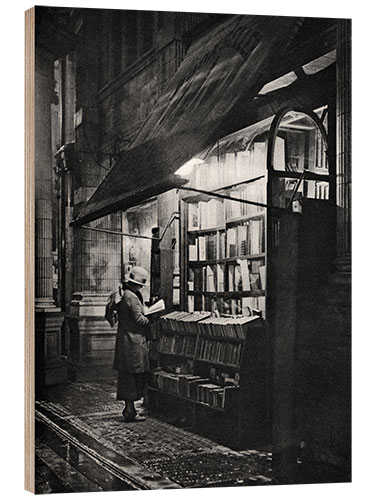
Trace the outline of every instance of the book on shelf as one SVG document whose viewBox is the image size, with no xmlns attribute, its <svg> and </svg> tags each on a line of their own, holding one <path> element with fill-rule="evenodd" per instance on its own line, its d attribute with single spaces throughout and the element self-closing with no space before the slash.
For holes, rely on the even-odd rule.
<svg viewBox="0 0 375 500">
<path fill-rule="evenodd" d="M 176 354 L 182 354 L 183 352 L 183 342 L 184 338 L 182 335 L 178 335 L 178 334 L 174 336 L 175 341 L 174 344 L 174 348 L 173 352 Z"/>
<path fill-rule="evenodd" d="M 236 228 L 228 228 L 227 233 L 227 256 L 229 257 L 233 257 L 237 256 L 237 232 Z"/>
<path fill-rule="evenodd" d="M 267 318 L 266 317 L 266 300 L 265 296 L 259 296 L 258 299 L 258 307 L 262 314 L 263 319 Z"/>
<path fill-rule="evenodd" d="M 200 226 L 199 213 L 198 204 L 194 203 L 189 203 L 188 206 L 188 231 L 200 229 Z"/>
<path fill-rule="evenodd" d="M 238 255 L 246 255 L 249 253 L 248 234 L 248 229 L 246 225 L 238 225 L 236 229 L 236 235 L 237 243 L 236 241 L 238 251 Z"/>
<path fill-rule="evenodd" d="M 266 188 L 265 178 L 263 177 L 251 181 L 246 184 L 239 186 L 235 189 L 229 191 L 230 196 L 239 200 L 256 202 L 265 204 Z M 264 207 L 260 206 L 233 200 L 226 200 L 225 205 L 225 217 L 230 220 L 242 217 L 255 215 L 264 211 Z"/>
<path fill-rule="evenodd" d="M 237 406 L 239 399 L 239 387 L 234 385 L 230 385 L 225 387 L 224 386 L 222 407 L 225 408 L 234 408 Z"/>
<path fill-rule="evenodd" d="M 230 339 L 244 339 L 246 326 L 256 319 L 256 317 L 248 317 L 242 316 L 240 317 L 208 317 L 199 321 L 197 325 L 201 335 L 209 337 L 214 337 Z"/>
<path fill-rule="evenodd" d="M 245 291 L 249 291 L 251 290 L 250 283 L 250 278 L 248 261 L 245 259 L 240 259 L 236 262 L 238 262 L 241 275 L 242 279 L 242 290 Z"/>
<path fill-rule="evenodd" d="M 252 316 L 257 317 L 258 313 L 261 313 L 263 319 L 265 316 L 265 296 L 260 295 L 253 297 L 242 297 L 241 302 L 241 308 L 244 315 L 248 315 Z"/>
<path fill-rule="evenodd" d="M 255 288 L 255 273 L 249 272 L 249 267 L 248 260 L 244 259 L 239 259 L 237 264 L 228 264 L 228 291 L 250 291 L 259 290 L 259 288 Z"/>
<path fill-rule="evenodd" d="M 262 240 L 262 220 L 251 220 L 249 224 L 249 228 L 250 254 L 258 254 L 263 251 Z"/>
<path fill-rule="evenodd" d="M 286 160 L 285 153 L 285 139 L 281 138 L 282 137 L 277 136 L 275 141 L 273 157 L 273 162 L 274 170 L 283 171 L 285 171 L 285 164 Z"/>
<path fill-rule="evenodd" d="M 305 181 L 307 186 L 307 197 L 310 198 L 318 198 L 317 193 L 317 185 L 316 181 L 312 181 L 309 180 Z"/>
<path fill-rule="evenodd" d="M 260 277 L 259 273 L 249 273 L 250 286 L 250 290 L 253 291 L 259 291 L 261 290 Z"/>
<path fill-rule="evenodd" d="M 225 239 L 226 235 L 224 231 L 222 231 L 217 233 L 217 259 L 221 259 L 225 258 Z"/>
<path fill-rule="evenodd" d="M 207 201 L 201 201 L 197 203 L 188 203 L 188 231 L 202 230 L 220 227 L 224 226 L 224 205 L 223 201 L 216 198 L 212 198 Z"/>
<path fill-rule="evenodd" d="M 230 302 L 230 307 L 231 313 L 234 317 L 235 316 L 242 313 L 242 311 L 240 307 L 240 301 L 237 299 L 231 299 Z"/>
<path fill-rule="evenodd" d="M 265 250 L 264 224 L 262 218 L 258 219 L 250 220 L 242 224 L 227 229 L 227 257 L 237 257 L 247 255 L 254 255 L 263 253 Z"/>
<path fill-rule="evenodd" d="M 190 242 L 188 246 L 188 260 L 192 262 L 196 261 L 213 260 L 221 259 L 225 257 L 225 235 L 224 231 L 218 232 L 213 232 L 190 239 Z"/>
<path fill-rule="evenodd" d="M 234 275 L 234 270 L 235 266 L 233 265 L 229 265 L 228 268 L 228 290 L 229 292 L 234 291 L 234 284 L 235 280 Z"/>
<path fill-rule="evenodd" d="M 189 389 L 189 384 L 194 381 L 199 380 L 202 378 L 198 375 L 187 374 L 182 377 L 180 377 L 179 383 L 179 387 L 180 395 L 186 398 L 190 398 Z"/>
<path fill-rule="evenodd" d="M 200 321 L 210 316 L 210 313 L 206 312 L 190 312 L 174 311 L 163 316 L 159 319 L 161 326 L 161 328 L 170 331 L 186 333 L 197 333 L 198 329 L 196 325 Z"/>
<path fill-rule="evenodd" d="M 206 256 L 208 260 L 215 260 L 217 257 L 217 237 L 216 233 L 211 233 L 205 237 L 206 251 Z"/>
<path fill-rule="evenodd" d="M 242 290 L 242 276 L 240 267 L 236 265 L 234 265 L 234 289 L 235 291 L 239 291 Z"/>
<path fill-rule="evenodd" d="M 224 177 L 223 181 L 224 185 L 229 185 L 233 183 L 236 179 L 236 158 L 234 153 L 225 153 L 225 155 L 223 155 L 224 173 Z"/>
<path fill-rule="evenodd" d="M 206 248 L 206 237 L 204 236 L 199 236 L 198 239 L 198 260 L 205 260 L 207 259 Z"/>
<path fill-rule="evenodd" d="M 194 337 L 190 336 L 186 337 L 184 337 L 183 352 L 185 355 L 189 356 L 193 356 L 195 351 L 196 344 L 196 340 Z"/>
<path fill-rule="evenodd" d="M 216 198 L 213 198 L 207 202 L 201 202 L 206 206 L 202 207 L 201 224 L 201 229 L 220 227 L 224 225 L 224 202 Z"/>
<path fill-rule="evenodd" d="M 225 285 L 224 276 L 225 278 L 224 271 L 224 265 L 222 264 L 217 264 L 216 268 L 217 278 L 217 291 L 220 292 L 224 292 Z"/>
<path fill-rule="evenodd" d="M 167 353 L 173 353 L 174 351 L 175 340 L 175 336 L 162 336 L 160 339 L 159 348 L 160 352 Z"/>
<path fill-rule="evenodd" d="M 208 383 L 211 381 L 207 378 L 203 378 L 205 377 L 198 376 L 198 377 L 189 380 L 188 383 L 188 398 L 192 399 L 193 400 L 197 400 L 197 389 L 198 385 L 206 383 Z"/>
<path fill-rule="evenodd" d="M 187 299 L 188 303 L 188 312 L 194 312 L 194 296 L 188 295 Z M 190 288 L 189 289 L 190 291 Z"/>
<path fill-rule="evenodd" d="M 251 158 L 250 151 L 240 151 L 236 153 L 236 165 L 237 167 L 236 178 L 239 182 L 244 181 L 249 179 L 253 176 L 253 172 L 251 172 Z"/>
<path fill-rule="evenodd" d="M 250 148 L 251 166 L 250 166 L 252 174 L 255 177 L 262 175 L 264 175 L 266 168 L 266 146 L 265 142 L 253 142 Z"/>
<path fill-rule="evenodd" d="M 223 388 L 215 384 L 211 383 L 206 383 L 204 384 L 199 384 L 197 387 L 197 401 L 202 402 L 211 406 L 214 406 L 213 401 L 213 396 L 212 392 L 215 390 L 216 391 L 220 391 L 224 392 Z"/>
<path fill-rule="evenodd" d="M 214 272 L 215 268 L 216 267 L 208 265 L 206 269 L 206 289 L 205 291 L 211 292 L 215 292 L 216 290 L 216 286 L 215 281 L 216 273 Z"/>
<path fill-rule="evenodd" d="M 264 266 L 264 259 L 262 258 L 258 258 L 260 259 L 253 259 L 251 260 L 251 264 L 249 264 L 249 270 L 251 267 L 251 272 L 257 273 L 256 272 L 260 273 L 260 267 Z"/>
<path fill-rule="evenodd" d="M 193 262 L 198 260 L 198 247 L 197 238 L 195 238 L 193 243 L 189 244 L 188 247 L 188 257 L 189 261 Z"/>
<path fill-rule="evenodd" d="M 231 343 L 228 341 L 225 342 L 216 340 L 211 340 L 208 338 L 201 338 L 197 350 L 197 359 L 199 360 L 231 366 L 239 366 L 242 351 L 242 347 L 241 343 Z"/>
<path fill-rule="evenodd" d="M 262 290 L 266 290 L 266 267 L 263 265 L 262 265 L 258 267 L 259 276 L 260 280 L 260 289 Z"/>
<path fill-rule="evenodd" d="M 213 292 L 224 291 L 224 265 L 220 264 L 214 264 L 212 265 L 202 266 L 190 270 L 191 274 L 189 272 L 188 291 Z"/>
</svg>

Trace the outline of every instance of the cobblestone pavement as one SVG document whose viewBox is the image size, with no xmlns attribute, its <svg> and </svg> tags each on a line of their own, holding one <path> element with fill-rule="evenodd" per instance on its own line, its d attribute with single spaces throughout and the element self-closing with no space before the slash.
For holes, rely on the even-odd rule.
<svg viewBox="0 0 375 500">
<path fill-rule="evenodd" d="M 141 466 L 174 482 L 182 487 L 201 487 L 233 485 L 258 485 L 273 483 L 270 474 L 271 453 L 249 450 L 238 452 L 217 444 L 207 439 L 150 416 L 144 422 L 134 423 L 125 423 L 121 415 L 122 403 L 115 400 L 115 385 L 108 383 L 71 383 L 63 386 L 50 389 L 44 392 L 38 400 L 40 407 L 51 410 L 62 419 L 81 431 L 122 456 L 126 456 Z M 140 406 L 139 411 L 146 411 Z"/>
</svg>

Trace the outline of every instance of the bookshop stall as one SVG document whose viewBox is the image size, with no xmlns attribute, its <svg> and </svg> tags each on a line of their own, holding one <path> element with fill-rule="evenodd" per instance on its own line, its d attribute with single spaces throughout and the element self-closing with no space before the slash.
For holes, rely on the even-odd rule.
<svg viewBox="0 0 375 500">
<path fill-rule="evenodd" d="M 271 439 L 273 374 L 272 361 L 275 339 L 307 325 L 306 321 L 314 318 L 315 304 L 320 285 L 326 280 L 332 259 L 329 250 L 332 246 L 334 179 L 329 167 L 326 130 L 327 122 L 327 107 L 322 107 L 313 113 L 283 108 L 277 115 L 225 137 L 203 152 L 191 169 L 188 183 L 180 191 L 181 242 L 180 249 L 181 273 L 181 311 L 170 312 L 159 320 L 159 368 L 153 375 L 149 390 L 150 410 L 165 411 L 196 431 L 221 443 L 237 448 L 268 445 Z"/>
</svg>

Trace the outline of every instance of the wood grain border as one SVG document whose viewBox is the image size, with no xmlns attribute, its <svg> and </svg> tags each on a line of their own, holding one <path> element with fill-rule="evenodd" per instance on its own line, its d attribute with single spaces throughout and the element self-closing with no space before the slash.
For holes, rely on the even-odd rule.
<svg viewBox="0 0 375 500">
<path fill-rule="evenodd" d="M 35 279 L 35 231 L 34 227 L 35 215 L 35 7 L 25 11 L 25 61 L 24 65 L 25 71 L 25 191 L 25 304 L 25 316 L 24 363 L 25 367 L 24 382 L 24 404 L 25 438 L 24 482 L 26 490 L 35 493 L 35 341 L 35 315 L 34 311 Z"/>
</svg>

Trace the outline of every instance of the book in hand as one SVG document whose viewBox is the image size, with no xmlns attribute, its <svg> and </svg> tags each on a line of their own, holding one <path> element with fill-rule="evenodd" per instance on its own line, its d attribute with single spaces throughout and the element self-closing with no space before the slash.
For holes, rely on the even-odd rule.
<svg viewBox="0 0 375 500">
<path fill-rule="evenodd" d="M 149 307 L 145 306 L 144 315 L 146 316 L 154 314 L 165 310 L 165 303 L 163 299 L 158 300 L 156 303 Z"/>
</svg>

